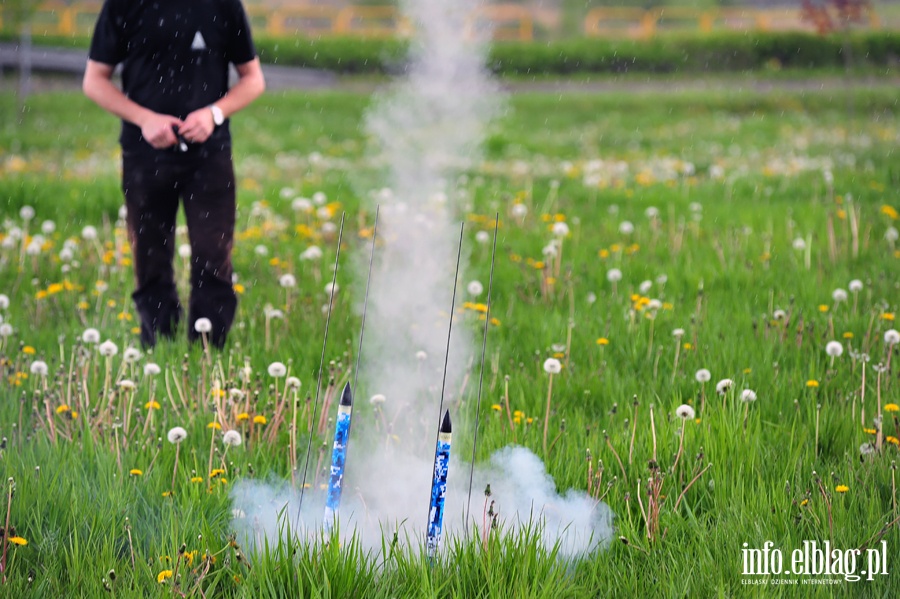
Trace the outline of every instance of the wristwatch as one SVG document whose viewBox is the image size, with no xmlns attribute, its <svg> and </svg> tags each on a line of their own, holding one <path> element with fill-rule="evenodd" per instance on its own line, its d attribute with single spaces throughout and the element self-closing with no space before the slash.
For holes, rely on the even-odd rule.
<svg viewBox="0 0 900 599">
<path fill-rule="evenodd" d="M 208 107 L 212 112 L 214 124 L 218 127 L 224 123 L 224 115 L 220 107 L 215 104 L 213 104 Z"/>
</svg>

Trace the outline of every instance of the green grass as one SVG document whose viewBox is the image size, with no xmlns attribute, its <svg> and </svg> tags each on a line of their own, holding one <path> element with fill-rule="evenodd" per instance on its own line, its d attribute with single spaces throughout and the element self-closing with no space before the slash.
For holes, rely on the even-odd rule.
<svg viewBox="0 0 900 599">
<path fill-rule="evenodd" d="M 713 93 L 517 95 L 486 133 L 485 157 L 464 183 L 475 199 L 464 238 L 471 251 L 463 280 L 487 281 L 491 252 L 473 239 L 501 213 L 492 313 L 501 323 L 489 332 L 478 460 L 515 441 L 541 455 L 560 489 L 588 490 L 587 449 L 603 480 L 590 483 L 615 514 L 617 542 L 572 564 L 543 549 L 534 529 L 493 535 L 485 545 L 451 537 L 432 566 L 403 540 L 384 562 L 354 542 L 300 545 L 275 540 L 266 553 L 246 555 L 231 543 L 229 487 L 239 480 L 289 480 L 286 426 L 271 444 L 258 438 L 227 453 L 227 483 L 188 480 L 206 476 L 212 414 L 206 395 L 215 377 L 201 351 L 182 340 L 158 348 L 132 371 L 121 365 L 123 347 L 137 343 L 130 297 L 132 283 L 124 232 L 114 225 L 120 203 L 116 122 L 74 92 L 29 98 L 24 121 L 16 124 L 14 97 L 0 94 L 0 213 L 6 238 L 25 204 L 37 211 L 30 234 L 47 218 L 58 226 L 38 256 L 23 255 L 21 243 L 0 250 L 0 291 L 12 299 L 2 316 L 16 331 L 2 343 L 0 475 L 16 480 L 9 521 L 29 545 L 9 548 L 4 595 L 33 596 L 104 596 L 104 578 L 114 596 L 170 596 L 172 579 L 157 584 L 159 572 L 177 567 L 181 591 L 198 596 L 280 597 L 333 597 L 805 596 L 810 586 L 742 586 L 741 548 L 774 541 L 786 558 L 807 539 L 855 549 L 881 531 L 892 560 L 900 539 L 894 519 L 896 444 L 862 458 L 859 445 L 875 440 L 860 424 L 861 363 L 849 350 L 869 353 L 865 399 L 867 427 L 877 406 L 875 364 L 889 360 L 883 336 L 898 308 L 895 280 L 900 258 L 887 240 L 900 174 L 894 154 L 900 134 L 895 93 L 831 91 L 801 94 Z M 281 188 L 307 196 L 322 190 L 348 214 L 342 269 L 369 252 L 359 229 L 371 225 L 372 209 L 363 195 L 375 184 L 360 123 L 371 98 L 353 93 L 269 94 L 233 121 L 239 184 L 239 233 L 234 263 L 244 289 L 230 350 L 213 357 L 227 386 L 241 386 L 238 371 L 246 359 L 255 372 L 245 387 L 260 392 L 249 413 L 273 417 L 274 399 L 266 367 L 273 359 L 287 362 L 307 393 L 314 389 L 323 329 L 321 283 L 296 256 L 314 241 L 324 248 L 323 277 L 335 243 L 296 232 L 295 225 L 320 220 L 293 212 Z M 122 430 L 99 425 L 106 364 L 76 342 L 88 325 L 120 344 L 111 377 L 137 380 L 129 442 L 115 441 Z M 326 359 L 339 361 L 336 380 L 349 375 L 360 321 L 352 309 L 365 284 L 348 276 L 330 333 Z M 835 596 L 896 596 L 900 588 L 893 560 L 885 577 L 816 589 Z M 553 380 L 552 450 L 544 454 L 541 437 L 548 380 L 540 365 L 558 350 L 567 367 Z M 277 276 L 292 271 L 298 278 L 285 322 L 266 341 L 264 306 L 286 303 Z M 462 405 L 454 398 L 455 447 L 471 448 L 476 386 L 469 384 Z M 672 472 L 681 426 L 674 409 L 685 402 L 700 410 L 699 368 L 711 370 L 700 422 L 688 421 L 678 470 Z M 570 225 L 559 265 L 536 266 L 556 213 Z M 638 499 L 647 507 L 647 478 L 661 477 L 662 508 L 652 541 Z M 180 451 L 175 496 L 168 498 L 176 454 L 164 435 L 176 423 L 189 431 Z M 880 379 L 881 406 L 898 402 L 897 359 Z M 64 274 L 58 254 L 67 238 L 77 239 L 77 265 Z M 633 293 L 662 301 L 653 320 L 634 309 Z M 859 296 L 835 305 L 831 291 L 862 279 Z M 153 387 L 140 371 L 151 358 L 165 369 Z M 831 338 L 844 342 L 845 352 L 832 366 L 824 348 Z M 100 229 L 100 252 L 79 236 L 87 223 Z M 734 378 L 735 390 L 723 401 L 712 387 L 720 378 Z M 39 357 L 50 365 L 47 387 L 28 368 Z M 885 412 L 884 434 L 898 438 L 897 412 Z M 458 321 L 478 336 L 481 323 L 470 309 Z M 854 255 L 849 210 L 857 210 L 859 251 Z M 525 412 L 512 431 L 505 408 L 505 376 L 510 410 Z M 760 399 L 746 407 L 739 399 L 741 388 L 755 389 Z M 613 266 L 624 273 L 614 293 L 606 274 Z M 55 411 L 63 403 L 81 409 L 76 420 Z M 144 406 L 153 396 L 162 404 L 148 422 Z M 509 212 L 516 201 L 530 209 L 520 222 Z M 706 465 L 707 469 L 673 510 L 684 487 Z M 809 255 L 791 248 L 798 236 L 808 241 Z M 65 279 L 73 287 L 37 297 Z M 122 416 L 128 393 L 111 400 Z M 634 234 L 618 232 L 623 220 L 634 222 Z M 650 206 L 660 210 L 655 224 L 644 214 Z M 822 170 L 833 172 L 833 190 L 826 185 Z M 647 469 L 655 449 L 660 471 Z M 82 383 L 94 402 L 85 410 Z M 654 282 L 646 294 L 637 290 L 643 280 Z M 788 321 L 774 319 L 777 308 L 788 312 Z M 193 562 L 178 557 L 182 543 Z"/>
</svg>

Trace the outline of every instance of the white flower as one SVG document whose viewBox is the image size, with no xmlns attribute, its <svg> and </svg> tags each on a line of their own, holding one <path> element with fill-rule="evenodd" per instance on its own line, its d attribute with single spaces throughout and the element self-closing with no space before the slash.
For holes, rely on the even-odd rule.
<svg viewBox="0 0 900 599">
<path fill-rule="evenodd" d="M 276 319 L 284 319 L 284 314 L 282 310 L 274 308 L 270 306 L 267 306 L 264 311 L 266 318 L 271 319 L 269 320 Z"/>
<path fill-rule="evenodd" d="M 370 399 L 370 404 L 375 405 L 379 405 L 384 403 L 386 399 L 386 397 L 382 394 L 374 394 Z"/>
<path fill-rule="evenodd" d="M 652 311 L 656 311 L 662 308 L 662 302 L 659 300 L 654 298 L 649 300 L 646 306 L 648 310 Z"/>
<path fill-rule="evenodd" d="M 555 222 L 552 227 L 552 232 L 555 236 L 560 237 L 566 237 L 569 233 L 569 229 L 568 225 L 564 222 Z"/>
<path fill-rule="evenodd" d="M 63 248 L 59 254 L 59 258 L 61 262 L 70 262 L 74 257 L 74 252 L 69 248 Z"/>
<path fill-rule="evenodd" d="M 744 402 L 751 402 L 756 401 L 757 397 L 756 392 L 750 389 L 744 389 L 741 393 L 741 400 Z"/>
<path fill-rule="evenodd" d="M 416 359 L 419 361 L 423 361 L 427 360 L 427 354 L 424 350 L 420 350 L 416 352 Z"/>
<path fill-rule="evenodd" d="M 286 365 L 281 362 L 276 361 L 272 363 L 268 366 L 268 374 L 273 377 L 278 378 L 285 377 L 287 370 Z"/>
<path fill-rule="evenodd" d="M 242 437 L 239 431 L 233 430 L 229 430 L 224 433 L 223 437 L 223 441 L 226 445 L 235 447 L 242 445 Z"/>
<path fill-rule="evenodd" d="M 776 309 L 773 313 L 773 317 L 776 321 L 780 321 L 785 319 L 786 317 L 786 313 L 784 310 L 780 309 Z"/>
<path fill-rule="evenodd" d="M 337 225 L 330 221 L 322 223 L 320 230 L 322 234 L 326 236 L 330 236 L 336 233 L 338 229 Z"/>
<path fill-rule="evenodd" d="M 97 229 L 93 225 L 88 225 L 83 227 L 81 235 L 84 240 L 91 241 L 96 240 L 98 235 Z"/>
<path fill-rule="evenodd" d="M 621 270 L 616 268 L 613 268 L 607 271 L 607 280 L 614 283 L 620 281 L 622 278 L 622 274 Z"/>
<path fill-rule="evenodd" d="M 840 288 L 836 288 L 832 293 L 832 297 L 833 301 L 838 302 L 843 302 L 848 299 L 848 295 L 846 290 Z"/>
<path fill-rule="evenodd" d="M 484 290 L 482 285 L 478 280 L 474 280 L 468 283 L 467 288 L 468 293 L 476 297 L 482 294 Z"/>
<path fill-rule="evenodd" d="M 621 222 L 618 229 L 621 234 L 626 235 L 633 233 L 634 229 L 634 224 L 627 220 Z"/>
<path fill-rule="evenodd" d="M 280 286 L 284 288 L 292 288 L 296 286 L 296 279 L 293 274 L 285 273 L 280 276 L 279 281 Z"/>
<path fill-rule="evenodd" d="M 894 329 L 888 329 L 884 334 L 884 342 L 891 346 L 900 343 L 900 332 Z"/>
<path fill-rule="evenodd" d="M 490 234 L 486 231 L 477 231 L 475 238 L 476 242 L 483 244 L 487 244 L 490 240 Z"/>
<path fill-rule="evenodd" d="M 834 357 L 838 357 L 842 355 L 844 349 L 841 343 L 833 340 L 826 344 L 826 352 L 828 356 Z"/>
<path fill-rule="evenodd" d="M 123 353 L 123 360 L 127 363 L 131 363 L 135 362 L 140 359 L 142 354 L 137 348 L 131 347 L 127 347 Z"/>
<path fill-rule="evenodd" d="M 45 376 L 48 374 L 49 370 L 47 363 L 41 360 L 35 360 L 30 366 L 30 373 L 40 376 Z"/>
<path fill-rule="evenodd" d="M 99 350 L 100 354 L 106 357 L 110 357 L 115 356 L 118 352 L 118 348 L 116 344 L 110 340 L 107 340 L 99 345 Z"/>
<path fill-rule="evenodd" d="M 94 328 L 88 328 L 83 332 L 82 337 L 82 341 L 87 344 L 94 344 L 99 342 L 100 338 L 100 334 L 98 330 Z"/>
<path fill-rule="evenodd" d="M 305 261 L 312 260 L 319 260 L 323 255 L 322 249 L 315 245 L 310 246 L 299 255 L 300 259 Z"/>
<path fill-rule="evenodd" d="M 186 430 L 182 427 L 176 426 L 169 430 L 167 434 L 167 438 L 170 443 L 177 444 L 181 442 L 186 438 L 187 434 Z"/>
<path fill-rule="evenodd" d="M 5 294 L 0 294 L 0 309 L 4 310 L 8 308 L 10 304 L 10 300 L 8 296 Z"/>
<path fill-rule="evenodd" d="M 197 333 L 208 333 L 212 331 L 212 324 L 209 318 L 201 317 L 196 320 L 194 324 L 194 328 Z"/>
<path fill-rule="evenodd" d="M 553 358 L 549 358 L 544 362 L 543 367 L 544 371 L 550 374 L 556 374 L 561 372 L 562 366 L 559 360 Z"/>
<path fill-rule="evenodd" d="M 241 389 L 233 387 L 229 389 L 228 393 L 230 398 L 235 401 L 239 401 L 245 397 L 245 393 Z"/>
<path fill-rule="evenodd" d="M 716 386 L 716 392 L 720 395 L 724 395 L 734 384 L 733 380 L 725 378 L 719 381 Z"/>
<path fill-rule="evenodd" d="M 676 416 L 684 420 L 693 419 L 695 418 L 695 412 L 694 408 L 686 404 L 681 404 L 675 411 Z"/>
<path fill-rule="evenodd" d="M 155 363 L 151 362 L 145 365 L 143 371 L 145 376 L 153 376 L 157 375 L 161 373 L 161 369 L 159 365 Z"/>
<path fill-rule="evenodd" d="M 661 274 L 656 277 L 656 283 L 661 286 L 665 285 L 666 284 L 668 279 L 666 274 Z"/>
<path fill-rule="evenodd" d="M 8 323 L 0 324 L 0 337 L 7 337 L 13 334 L 13 327 Z"/>
<path fill-rule="evenodd" d="M 35 214 L 34 208 L 29 205 L 24 205 L 26 206 L 22 206 L 19 212 L 21 218 L 26 221 L 29 221 L 34 218 Z"/>
<path fill-rule="evenodd" d="M 673 330 L 672 334 L 675 338 L 679 339 L 684 336 L 685 332 L 686 331 L 682 328 L 677 328 Z"/>
<path fill-rule="evenodd" d="M 697 370 L 695 374 L 695 381 L 702 383 L 708 382 L 711 378 L 711 374 L 709 370 L 704 368 L 700 368 L 702 369 Z"/>
<path fill-rule="evenodd" d="M 321 220 L 328 220 L 333 216 L 331 208 L 327 206 L 321 206 L 316 212 L 317 217 Z"/>
<path fill-rule="evenodd" d="M 128 379 L 121 379 L 116 385 L 125 390 L 133 390 L 137 388 L 136 384 L 132 380 Z"/>
<path fill-rule="evenodd" d="M 287 378 L 285 383 L 287 388 L 292 389 L 299 389 L 301 386 L 301 382 L 299 378 L 292 376 Z"/>
<path fill-rule="evenodd" d="M 652 220 L 659 216 L 659 209 L 653 206 L 649 206 L 651 207 L 646 208 L 644 213 L 647 218 Z"/>
<path fill-rule="evenodd" d="M 596 302 L 597 300 L 597 296 L 594 292 L 589 292 L 586 297 L 586 300 L 588 304 L 592 304 Z"/>
<path fill-rule="evenodd" d="M 798 237 L 793 240 L 792 245 L 793 249 L 797 251 L 802 251 L 806 249 L 806 241 L 802 238 Z"/>
<path fill-rule="evenodd" d="M 546 258 L 552 258 L 558 256 L 558 251 L 557 247 L 553 242 L 542 248 L 542 255 Z"/>
<path fill-rule="evenodd" d="M 335 284 L 331 283 L 327 283 L 324 289 L 325 293 L 332 296 L 332 292 L 335 296 L 337 294 L 340 288 L 335 282 Z"/>
<path fill-rule="evenodd" d="M 296 212 L 310 212 L 312 209 L 312 204 L 309 199 L 304 197 L 300 197 L 293 200 L 291 204 L 292 209 Z"/>
<path fill-rule="evenodd" d="M 289 187 L 282 187 L 279 192 L 279 197 L 283 199 L 287 199 L 292 197 L 296 193 L 294 189 Z"/>
<path fill-rule="evenodd" d="M 178 253 L 181 258 L 186 260 L 190 258 L 192 254 L 191 248 L 190 244 L 181 244 L 178 248 Z"/>
<path fill-rule="evenodd" d="M 255 245 L 254 252 L 259 256 L 264 256 L 268 255 L 268 248 L 264 245 L 260 244 L 256 246 Z"/>
<path fill-rule="evenodd" d="M 877 450 L 873 444 L 867 442 L 862 444 L 859 449 L 860 449 L 860 454 L 864 456 L 873 454 Z"/>
<path fill-rule="evenodd" d="M 863 288 L 863 283 L 860 279 L 851 280 L 848 286 L 850 291 L 855 293 L 861 291 Z"/>
<path fill-rule="evenodd" d="M 891 226 L 885 231 L 884 238 L 889 242 L 896 242 L 900 237 L 900 233 L 895 227 Z"/>
<path fill-rule="evenodd" d="M 521 203 L 514 203 L 511 209 L 511 212 L 514 217 L 518 219 L 522 219 L 527 215 L 528 211 L 527 206 Z"/>
<path fill-rule="evenodd" d="M 56 229 L 56 225 L 54 221 L 50 220 L 46 220 L 42 222 L 41 229 L 44 235 L 51 235 Z"/>
<path fill-rule="evenodd" d="M 316 191 L 312 197 L 312 201 L 317 205 L 323 204 L 327 201 L 327 197 L 325 193 L 321 191 Z"/>
<path fill-rule="evenodd" d="M 652 287 L 653 283 L 649 280 L 644 280 L 639 286 L 639 293 L 645 295 L 649 292 Z"/>
</svg>

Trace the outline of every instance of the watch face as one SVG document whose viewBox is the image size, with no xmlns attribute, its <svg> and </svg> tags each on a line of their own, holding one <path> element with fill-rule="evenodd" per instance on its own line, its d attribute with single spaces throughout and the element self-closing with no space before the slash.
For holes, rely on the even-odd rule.
<svg viewBox="0 0 900 599">
<path fill-rule="evenodd" d="M 224 116 L 221 110 L 218 106 L 213 105 L 210 108 L 213 115 L 213 118 L 215 125 L 222 125 L 224 121 Z"/>
</svg>

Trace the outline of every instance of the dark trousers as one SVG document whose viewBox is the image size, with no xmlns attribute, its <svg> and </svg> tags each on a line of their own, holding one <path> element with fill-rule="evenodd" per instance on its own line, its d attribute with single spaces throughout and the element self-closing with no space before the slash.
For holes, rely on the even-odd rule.
<svg viewBox="0 0 900 599">
<path fill-rule="evenodd" d="M 236 205 L 235 182 L 230 149 L 216 152 L 176 153 L 126 153 L 123 157 L 123 188 L 127 210 L 127 224 L 133 255 L 136 289 L 132 296 L 141 321 L 141 341 L 152 348 L 158 336 L 173 337 L 182 317 L 182 309 L 177 292 L 173 263 L 176 248 L 175 229 L 179 201 L 183 202 L 191 247 L 191 290 L 188 313 L 188 338 L 193 341 L 201 335 L 194 330 L 194 322 L 203 316 L 212 322 L 211 342 L 220 348 L 224 344 L 235 315 L 237 300 L 232 284 L 232 252 Z"/>
</svg>

